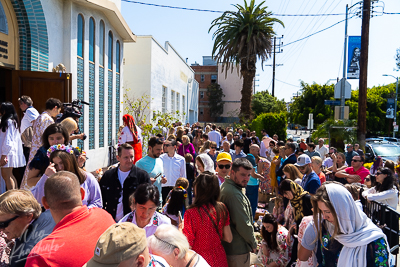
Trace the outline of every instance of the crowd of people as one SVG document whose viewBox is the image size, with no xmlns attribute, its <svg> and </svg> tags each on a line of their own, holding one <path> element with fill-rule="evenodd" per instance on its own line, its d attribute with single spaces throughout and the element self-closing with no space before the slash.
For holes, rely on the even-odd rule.
<svg viewBox="0 0 400 267">
<path fill-rule="evenodd" d="M 0 107 L 0 159 L 2 190 L 0 197 L 0 266 L 187 266 L 218 266 L 240 267 L 253 265 L 273 267 L 294 266 L 389 266 L 390 248 L 397 242 L 369 220 L 362 209 L 361 201 L 377 201 L 396 209 L 398 202 L 398 177 L 395 171 L 395 163 L 377 158 L 369 171 L 364 165 L 363 151 L 355 145 L 347 145 L 345 155 L 335 148 L 324 145 L 324 139 L 319 139 L 318 144 L 280 140 L 275 133 L 270 137 L 264 129 L 260 137 L 250 130 L 218 127 L 214 124 L 182 124 L 178 122 L 169 128 L 163 128 L 144 145 L 142 131 L 130 114 L 124 115 L 119 134 L 116 164 L 109 167 L 100 178 L 85 170 L 86 153 L 71 145 L 71 140 L 84 137 L 77 133 L 79 116 L 63 117 L 62 121 L 56 122 L 63 104 L 57 99 L 48 99 L 44 113 L 38 114 L 29 96 L 20 96 L 19 103 L 24 115 L 20 122 L 15 107 L 10 103 L 2 103 Z M 272 213 L 258 214 L 259 195 L 265 195 L 274 205 Z M 390 227 L 399 228 L 398 222 L 391 222 Z"/>
</svg>

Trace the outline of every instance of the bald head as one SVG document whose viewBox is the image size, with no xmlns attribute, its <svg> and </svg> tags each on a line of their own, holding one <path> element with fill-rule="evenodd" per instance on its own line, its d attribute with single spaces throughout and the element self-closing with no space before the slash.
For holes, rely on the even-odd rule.
<svg viewBox="0 0 400 267">
<path fill-rule="evenodd" d="M 252 154 L 254 156 L 255 156 L 259 155 L 260 147 L 256 144 L 252 144 L 250 147 L 249 151 L 251 155 Z"/>
<path fill-rule="evenodd" d="M 60 171 L 49 177 L 45 183 L 44 190 L 45 198 L 50 210 L 69 210 L 82 205 L 82 198 L 80 184 L 77 176 L 70 172 L 64 171 Z"/>
</svg>

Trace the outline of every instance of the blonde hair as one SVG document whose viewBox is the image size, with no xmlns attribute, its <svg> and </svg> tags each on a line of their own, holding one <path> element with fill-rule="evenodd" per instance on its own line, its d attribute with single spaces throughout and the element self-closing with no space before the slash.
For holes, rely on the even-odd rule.
<svg viewBox="0 0 400 267">
<path fill-rule="evenodd" d="M 62 127 L 66 129 L 69 135 L 73 132 L 78 128 L 78 126 L 76 122 L 73 118 L 69 117 L 67 118 L 66 118 L 60 123 Z"/>
<path fill-rule="evenodd" d="M 183 135 L 181 139 L 182 139 L 183 142 L 185 138 L 186 139 L 188 144 L 189 142 L 190 144 L 190 140 L 188 136 L 187 135 Z"/>
<path fill-rule="evenodd" d="M 322 159 L 318 156 L 313 156 L 311 159 L 311 160 L 316 162 L 318 165 L 322 165 Z"/>
<path fill-rule="evenodd" d="M 210 149 L 211 143 L 212 142 L 208 140 L 205 142 L 204 143 L 199 152 L 199 154 L 204 153 L 206 149 Z"/>
<path fill-rule="evenodd" d="M 186 190 L 189 186 L 189 182 L 186 178 L 182 177 L 178 178 L 175 184 L 175 187 L 180 187 L 180 186 L 184 188 Z"/>
<path fill-rule="evenodd" d="M 33 219 L 37 219 L 41 213 L 41 207 L 33 195 L 30 190 L 24 190 L 17 189 L 13 190 L 10 190 L 0 195 L 0 214 L 15 214 L 21 216 L 31 214 L 33 214 Z"/>
<path fill-rule="evenodd" d="M 295 165 L 291 164 L 288 164 L 284 166 L 283 171 L 289 173 L 290 177 L 288 178 L 293 181 L 298 178 L 302 178 L 303 176 L 299 170 Z"/>
</svg>

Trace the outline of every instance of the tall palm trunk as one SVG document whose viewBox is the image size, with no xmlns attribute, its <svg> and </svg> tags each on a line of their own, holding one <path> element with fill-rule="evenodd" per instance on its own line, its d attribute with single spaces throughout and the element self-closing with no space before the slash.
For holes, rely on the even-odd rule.
<svg viewBox="0 0 400 267">
<path fill-rule="evenodd" d="M 240 119 L 242 123 L 251 119 L 252 117 L 251 103 L 253 91 L 253 83 L 256 72 L 256 56 L 251 56 L 250 58 L 242 57 L 241 62 L 241 74 L 243 77 L 243 84 L 241 92 L 242 95 L 240 113 Z"/>
</svg>

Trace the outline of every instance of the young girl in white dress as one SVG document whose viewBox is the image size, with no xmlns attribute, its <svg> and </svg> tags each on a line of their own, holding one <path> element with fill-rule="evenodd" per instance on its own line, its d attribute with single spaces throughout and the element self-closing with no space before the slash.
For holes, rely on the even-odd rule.
<svg viewBox="0 0 400 267">
<path fill-rule="evenodd" d="M 21 137 L 19 130 L 18 115 L 17 117 L 16 111 L 12 103 L 6 102 L 1 104 L 0 109 L 1 120 L 0 125 L 0 153 L 1 157 L 0 159 L 1 175 L 4 180 L 6 184 L 7 190 L 16 189 L 17 187 L 17 182 L 12 172 L 13 168 L 17 168 L 25 166 L 26 164 L 25 158 L 23 152 Z"/>
</svg>

